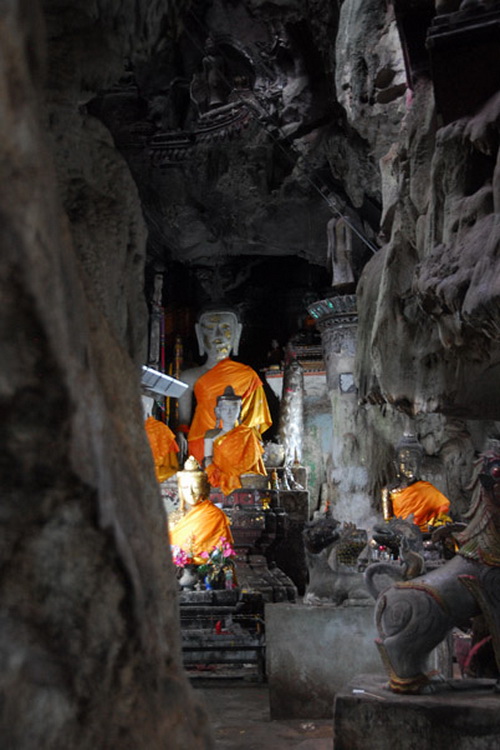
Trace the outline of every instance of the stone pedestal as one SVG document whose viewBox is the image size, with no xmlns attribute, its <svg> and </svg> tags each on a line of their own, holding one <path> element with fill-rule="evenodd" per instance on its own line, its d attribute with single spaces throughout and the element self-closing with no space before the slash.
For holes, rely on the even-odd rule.
<svg viewBox="0 0 500 750">
<path fill-rule="evenodd" d="M 266 639 L 266 658 L 270 700 L 271 719 L 295 719 L 301 718 L 316 719 L 332 717 L 335 694 L 344 688 L 353 675 L 359 672 L 380 672 L 380 660 L 374 641 L 376 635 L 373 620 L 373 606 L 347 607 L 337 607 L 333 605 L 311 606 L 300 604 L 277 603 L 265 605 Z"/>
<path fill-rule="evenodd" d="M 307 491 L 292 490 L 288 491 L 279 491 L 277 495 L 279 503 L 285 514 L 286 524 L 285 534 L 269 549 L 268 557 L 294 581 L 300 594 L 304 593 L 307 581 L 307 568 L 302 534 L 304 527 L 308 520 L 309 500 L 309 495 Z"/>
<path fill-rule="evenodd" d="M 448 682 L 453 688 L 428 696 L 404 696 L 394 694 L 383 688 L 388 679 L 381 674 L 358 676 L 336 696 L 334 711 L 334 750 L 451 750 L 495 750 L 500 747 L 500 694 L 493 693 L 494 680 L 452 680 Z M 475 689 L 466 689 L 474 684 Z"/>
</svg>

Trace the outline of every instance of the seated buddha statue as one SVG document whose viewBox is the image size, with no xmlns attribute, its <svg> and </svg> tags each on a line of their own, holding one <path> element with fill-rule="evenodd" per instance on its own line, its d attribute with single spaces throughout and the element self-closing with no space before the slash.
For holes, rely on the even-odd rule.
<svg viewBox="0 0 500 750">
<path fill-rule="evenodd" d="M 204 461 L 209 482 L 214 487 L 219 487 L 225 495 L 242 486 L 240 478 L 242 474 L 257 474 L 263 476 L 267 475 L 262 456 L 264 451 L 260 434 L 255 428 L 239 423 L 242 405 L 242 400 L 240 396 L 236 395 L 232 386 L 226 386 L 223 393 L 217 397 L 215 410 L 216 422 L 216 428 L 206 431 L 204 444 L 205 448 L 205 456 Z"/>
<path fill-rule="evenodd" d="M 204 441 L 206 432 L 216 427 L 215 409 L 217 398 L 229 384 L 241 399 L 241 423 L 262 433 L 270 427 L 272 423 L 269 408 L 261 379 L 251 367 L 230 359 L 231 352 L 237 356 L 242 327 L 235 310 L 219 307 L 202 311 L 195 326 L 200 355 L 206 354 L 206 360 L 202 365 L 185 370 L 179 378 L 189 386 L 178 401 L 179 429 L 177 437 L 182 454 L 186 452 L 196 457 L 201 464 L 204 458 Z"/>
<path fill-rule="evenodd" d="M 220 543 L 221 537 L 225 538 L 229 543 L 233 542 L 229 519 L 223 511 L 212 503 L 209 498 L 210 486 L 206 475 L 195 458 L 191 455 L 185 463 L 184 469 L 177 473 L 181 510 L 188 510 L 169 531 L 170 544 L 180 547 L 190 555 L 195 563 L 202 564 L 205 560 L 200 556 L 202 552 L 209 552 Z"/>
<path fill-rule="evenodd" d="M 384 511 L 384 519 L 389 521 L 391 517 L 407 518 L 413 515 L 413 521 L 424 533 L 430 528 L 452 521 L 448 514 L 450 502 L 432 483 L 419 479 L 420 466 L 424 451 L 422 446 L 414 435 L 405 434 L 396 447 L 397 483 L 393 487 L 382 489 L 382 503 Z"/>
<path fill-rule="evenodd" d="M 153 417 L 152 413 L 154 401 L 152 397 L 146 396 L 142 396 L 144 419 L 144 425 L 152 453 L 157 481 L 161 483 L 177 472 L 179 467 L 178 460 L 178 453 L 179 449 L 177 444 L 175 435 L 168 425 Z"/>
</svg>

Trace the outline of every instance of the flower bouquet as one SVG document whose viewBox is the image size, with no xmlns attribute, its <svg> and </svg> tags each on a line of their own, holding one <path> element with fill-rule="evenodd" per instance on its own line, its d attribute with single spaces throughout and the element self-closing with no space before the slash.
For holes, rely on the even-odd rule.
<svg viewBox="0 0 500 750">
<path fill-rule="evenodd" d="M 177 577 L 181 588 L 186 589 L 193 590 L 199 579 L 198 566 L 194 561 L 192 546 L 189 552 L 177 545 L 171 545 L 172 559 L 175 566 L 179 569 Z"/>
<path fill-rule="evenodd" d="M 200 575 L 204 581 L 206 588 L 224 588 L 231 589 L 235 587 L 235 574 L 234 563 L 235 551 L 231 544 L 226 537 L 220 537 L 219 542 L 214 546 L 210 552 L 201 552 L 200 556 L 206 561 L 200 565 L 198 569 Z"/>
</svg>

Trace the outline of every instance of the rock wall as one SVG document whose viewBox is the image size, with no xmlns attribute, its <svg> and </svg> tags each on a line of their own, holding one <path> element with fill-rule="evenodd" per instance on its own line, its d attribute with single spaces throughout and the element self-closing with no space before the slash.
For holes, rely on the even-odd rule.
<svg viewBox="0 0 500 750">
<path fill-rule="evenodd" d="M 82 101 L 113 65 L 157 16 L 160 3 L 144 3 L 135 17 L 123 3 L 46 3 L 43 14 L 38 4 L 18 0 L 3 6 L 0 12 L 0 89 L 2 93 L 0 128 L 2 183 L 0 194 L 2 264 L 0 270 L 1 449 L 0 484 L 2 488 L 0 658 L 1 661 L 1 747 L 62 749 L 85 748 L 207 748 L 212 746 L 205 718 L 190 690 L 181 668 L 175 577 L 167 550 L 166 525 L 142 421 L 138 365 L 146 323 L 140 283 L 145 235 L 135 191 L 123 165 L 100 126 L 77 113 Z M 54 47 L 67 34 L 63 51 Z"/>
<path fill-rule="evenodd" d="M 376 1 L 362 4 L 355 0 L 345 0 L 341 7 L 335 54 L 337 97 L 344 108 L 349 126 L 368 144 L 366 165 L 378 160 L 375 181 L 368 181 L 369 168 L 357 171 L 382 199 L 380 234 L 381 248 L 365 266 L 357 291 L 359 318 L 356 365 L 356 377 L 361 405 L 359 419 L 366 424 L 364 460 L 368 468 L 373 499 L 376 506 L 380 487 L 391 477 L 393 448 L 403 430 L 419 433 L 428 453 L 423 470 L 451 499 L 454 512 L 460 514 L 468 507 L 468 484 L 475 452 L 483 449 L 489 436 L 498 433 L 500 413 L 498 384 L 500 344 L 499 325 L 499 160 L 500 93 L 484 100 L 471 113 L 444 126 L 436 115 L 435 85 L 429 74 L 414 76 L 411 85 L 405 84 L 402 48 L 391 6 Z M 469 81 L 474 81 L 474 54 L 470 55 Z M 477 82 L 480 87 L 485 72 L 477 68 Z M 468 94 L 465 88 L 455 87 L 456 97 Z M 358 179 L 349 190 L 354 201 Z"/>
</svg>

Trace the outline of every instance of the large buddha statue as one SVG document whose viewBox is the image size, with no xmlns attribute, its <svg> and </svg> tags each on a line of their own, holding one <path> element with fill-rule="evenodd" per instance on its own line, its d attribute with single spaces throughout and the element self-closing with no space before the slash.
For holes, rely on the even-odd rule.
<svg viewBox="0 0 500 750">
<path fill-rule="evenodd" d="M 181 510 L 189 509 L 170 530 L 170 545 L 178 546 L 189 554 L 197 564 L 202 564 L 205 560 L 200 556 L 202 552 L 209 552 L 220 543 L 221 538 L 233 543 L 229 519 L 225 513 L 211 502 L 209 498 L 210 486 L 206 475 L 195 458 L 191 455 L 186 462 L 183 470 L 177 473 Z"/>
<path fill-rule="evenodd" d="M 396 447 L 398 483 L 390 488 L 385 488 L 382 493 L 385 520 L 389 520 L 392 516 L 405 519 L 412 515 L 414 523 L 424 532 L 428 531 L 429 525 L 433 527 L 451 521 L 448 515 L 450 501 L 432 484 L 419 478 L 420 466 L 424 451 L 422 446 L 413 434 L 405 434 Z"/>
<path fill-rule="evenodd" d="M 239 422 L 242 400 L 240 396 L 236 395 L 232 386 L 226 386 L 224 392 L 217 397 L 215 410 L 216 422 L 216 427 L 208 431 L 205 436 L 205 463 L 207 475 L 210 483 L 213 487 L 220 487 L 223 493 L 227 495 L 234 490 L 242 487 L 240 475 L 247 474 L 267 475 L 262 456 L 264 451 L 260 434 L 254 427 L 249 427 Z"/>
<path fill-rule="evenodd" d="M 231 353 L 237 355 L 242 326 L 235 311 L 230 308 L 219 307 L 202 311 L 195 326 L 200 354 L 206 356 L 206 361 L 200 366 L 185 370 L 179 378 L 190 386 L 179 399 L 178 404 L 180 424 L 178 438 L 179 446 L 185 456 L 186 450 L 201 463 L 204 457 L 204 441 L 206 432 L 216 426 L 215 410 L 217 398 L 229 384 L 241 399 L 241 423 L 262 433 L 270 427 L 272 423 L 269 408 L 261 380 L 255 371 L 250 367 L 230 359 Z M 186 447 L 186 434 L 188 443 Z"/>
</svg>

